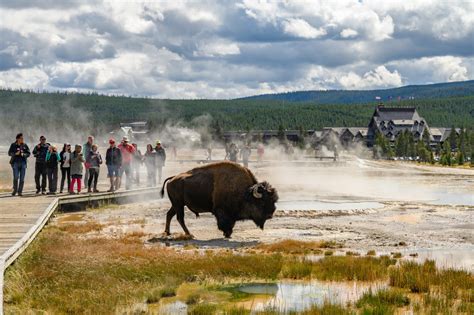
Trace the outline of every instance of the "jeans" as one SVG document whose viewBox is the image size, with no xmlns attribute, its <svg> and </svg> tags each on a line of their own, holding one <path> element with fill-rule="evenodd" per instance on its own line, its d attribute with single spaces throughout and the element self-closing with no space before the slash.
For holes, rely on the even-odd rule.
<svg viewBox="0 0 474 315">
<path fill-rule="evenodd" d="M 84 180 L 84 184 L 86 187 L 87 189 L 88 187 L 88 185 L 90 173 L 90 169 L 86 167 L 85 169 Z"/>
<path fill-rule="evenodd" d="M 47 172 L 48 176 L 48 180 L 49 192 L 52 193 L 56 193 L 57 189 L 58 177 L 58 169 L 57 167 L 55 168 L 48 168 Z"/>
<path fill-rule="evenodd" d="M 67 179 L 67 189 L 69 189 L 71 181 L 70 168 L 71 167 L 63 168 L 62 166 L 61 171 L 61 183 L 60 190 L 62 193 L 64 186 L 64 185 Z"/>
<path fill-rule="evenodd" d="M 97 184 L 99 173 L 99 168 L 90 168 L 89 171 L 89 176 L 88 183 L 87 185 L 89 189 L 94 189 L 94 191 L 97 190 Z M 93 183 L 93 187 L 92 185 Z"/>
<path fill-rule="evenodd" d="M 26 168 L 27 166 L 26 162 L 21 161 L 19 162 L 14 162 L 12 166 L 13 174 L 13 192 L 17 194 L 17 192 L 21 194 L 23 189 L 24 180 L 26 172 Z"/>
</svg>

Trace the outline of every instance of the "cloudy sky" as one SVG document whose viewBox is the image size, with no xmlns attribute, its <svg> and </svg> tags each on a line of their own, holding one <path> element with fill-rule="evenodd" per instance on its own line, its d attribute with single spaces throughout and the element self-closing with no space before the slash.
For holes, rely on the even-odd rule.
<svg viewBox="0 0 474 315">
<path fill-rule="evenodd" d="M 223 1 L 169 1 L 29 0 L 0 0 L 0 87 L 82 91 L 96 91 L 100 93 L 150 96 L 164 98 L 230 98 L 263 93 L 316 89 L 367 89 L 393 87 L 409 84 L 420 84 L 474 79 L 474 1 L 441 0 L 355 1 L 259 1 L 255 0 Z"/>
</svg>

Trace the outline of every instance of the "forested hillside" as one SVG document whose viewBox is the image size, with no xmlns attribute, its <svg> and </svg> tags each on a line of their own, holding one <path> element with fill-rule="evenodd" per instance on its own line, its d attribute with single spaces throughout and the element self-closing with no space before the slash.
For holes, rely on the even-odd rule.
<svg viewBox="0 0 474 315">
<path fill-rule="evenodd" d="M 147 120 L 154 129 L 169 123 L 174 124 L 179 122 L 187 126 L 194 126 L 205 123 L 215 126 L 219 125 L 221 130 L 277 129 L 280 125 L 288 129 L 319 129 L 326 126 L 367 126 L 376 104 L 372 102 L 363 104 L 318 104 L 310 102 L 292 102 L 261 100 L 159 100 L 155 99 L 79 94 L 22 92 L 18 91 L 0 90 L 0 105 L 2 130 L 7 129 L 17 130 L 21 126 L 54 126 L 60 131 L 62 124 L 71 128 L 83 128 L 109 130 L 116 127 L 119 122 L 142 120 Z M 416 106 L 421 115 L 425 117 L 430 126 L 474 126 L 474 96 L 435 99 L 394 101 L 385 105 L 392 106 Z"/>
<path fill-rule="evenodd" d="M 297 102 L 313 102 L 323 104 L 335 104 L 342 103 L 346 104 L 363 103 L 374 101 L 375 97 L 381 97 L 383 101 L 403 99 L 432 99 L 448 97 L 457 97 L 474 95 L 474 81 L 464 81 L 460 82 L 442 83 L 426 85 L 411 85 L 397 88 L 374 90 L 340 90 L 318 91 L 302 91 L 282 93 L 258 95 L 245 98 L 243 99 L 262 100 L 275 100 Z"/>
</svg>

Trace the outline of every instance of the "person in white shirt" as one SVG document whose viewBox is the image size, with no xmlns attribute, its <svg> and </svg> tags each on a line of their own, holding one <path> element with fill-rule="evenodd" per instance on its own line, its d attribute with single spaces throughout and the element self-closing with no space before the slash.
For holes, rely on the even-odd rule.
<svg viewBox="0 0 474 315">
<path fill-rule="evenodd" d="M 67 179 L 67 188 L 68 190 L 70 186 L 71 176 L 70 171 L 71 163 L 70 165 L 71 159 L 71 145 L 67 143 L 65 143 L 62 150 L 60 154 L 60 160 L 61 180 L 60 193 L 64 193 L 63 192 L 64 185 Z"/>
</svg>

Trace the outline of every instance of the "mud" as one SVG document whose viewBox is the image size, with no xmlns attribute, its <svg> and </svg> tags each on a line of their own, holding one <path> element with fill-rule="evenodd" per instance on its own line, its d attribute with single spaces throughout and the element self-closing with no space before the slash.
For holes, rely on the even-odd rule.
<svg viewBox="0 0 474 315">
<path fill-rule="evenodd" d="M 211 248 L 236 250 L 263 242 L 273 242 L 285 239 L 312 240 L 334 240 L 345 244 L 339 255 L 349 250 L 364 254 L 369 250 L 374 250 L 379 254 L 389 254 L 393 252 L 401 252 L 405 259 L 417 259 L 434 258 L 440 267 L 453 267 L 474 270 L 474 170 L 418 166 L 396 162 L 381 162 L 350 159 L 333 165 L 326 163 L 281 163 L 277 161 L 258 166 L 250 165 L 258 178 L 267 180 L 278 189 L 281 199 L 274 217 L 266 223 L 265 229 L 261 230 L 249 221 L 236 223 L 232 239 L 226 240 L 217 228 L 214 217 L 210 214 L 204 214 L 197 218 L 187 210 L 185 216 L 186 224 L 195 238 L 189 241 L 176 238 L 182 231 L 176 220 L 172 221 L 171 232 L 175 233 L 171 239 L 160 239 L 164 228 L 166 211 L 171 207 L 168 199 L 85 212 L 82 222 L 94 220 L 106 226 L 100 231 L 80 236 L 100 235 L 106 237 L 119 237 L 129 233 L 142 233 L 145 246 L 174 246 L 185 249 L 189 247 L 207 249 Z M 58 216 L 55 224 L 69 224 L 63 214 Z M 176 169 L 183 168 L 188 165 L 178 165 Z"/>
</svg>

